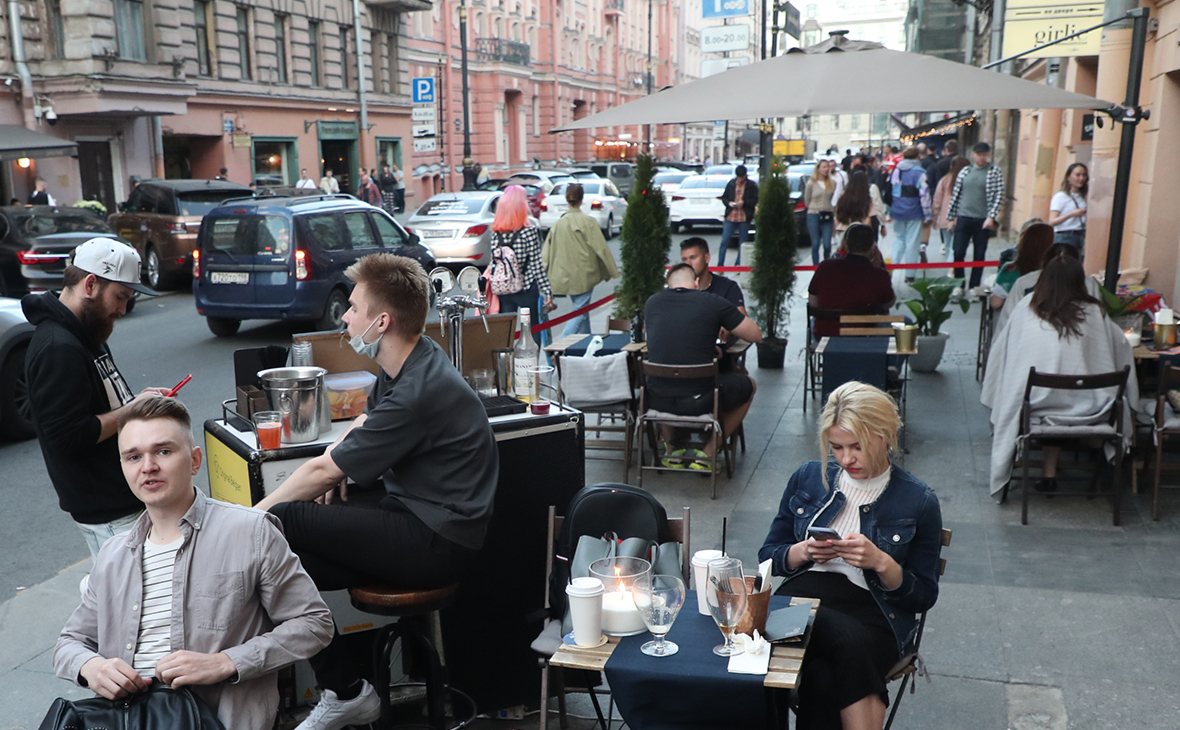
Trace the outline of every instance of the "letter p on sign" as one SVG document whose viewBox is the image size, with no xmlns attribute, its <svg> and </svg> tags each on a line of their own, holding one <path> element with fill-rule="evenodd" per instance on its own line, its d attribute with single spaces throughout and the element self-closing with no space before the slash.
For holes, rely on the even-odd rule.
<svg viewBox="0 0 1180 730">
<path fill-rule="evenodd" d="M 420 77 L 412 79 L 412 102 L 416 104 L 431 103 L 435 102 L 434 77 Z"/>
</svg>

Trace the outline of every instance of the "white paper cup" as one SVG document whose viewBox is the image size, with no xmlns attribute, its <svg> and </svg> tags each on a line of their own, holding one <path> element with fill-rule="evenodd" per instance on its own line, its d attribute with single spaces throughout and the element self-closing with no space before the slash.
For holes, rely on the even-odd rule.
<svg viewBox="0 0 1180 730">
<path fill-rule="evenodd" d="M 706 601 L 704 588 L 707 584 L 707 568 L 709 561 L 723 557 L 723 553 L 719 550 L 701 550 L 694 553 L 692 560 L 693 571 L 698 610 L 701 615 L 707 616 L 711 615 Z"/>
<path fill-rule="evenodd" d="M 572 622 L 575 643 L 580 646 L 597 646 L 602 639 L 602 599 L 604 588 L 600 579 L 590 577 L 574 578 L 566 588 Z"/>
</svg>

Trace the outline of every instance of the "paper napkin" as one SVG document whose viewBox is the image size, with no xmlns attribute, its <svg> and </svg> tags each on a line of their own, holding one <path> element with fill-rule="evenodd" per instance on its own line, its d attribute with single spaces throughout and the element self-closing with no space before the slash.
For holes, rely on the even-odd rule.
<svg viewBox="0 0 1180 730">
<path fill-rule="evenodd" d="M 729 657 L 728 669 L 729 673 L 739 673 L 761 675 L 767 674 L 772 651 L 770 644 L 755 630 L 752 638 L 742 634 L 734 634 L 734 642 L 744 649 L 743 653 Z"/>
</svg>

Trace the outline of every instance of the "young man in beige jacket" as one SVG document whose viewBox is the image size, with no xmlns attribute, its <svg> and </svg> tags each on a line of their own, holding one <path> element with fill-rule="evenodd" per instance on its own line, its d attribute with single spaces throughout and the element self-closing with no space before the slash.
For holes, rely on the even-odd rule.
<svg viewBox="0 0 1180 730">
<path fill-rule="evenodd" d="M 619 273 L 612 254 L 596 221 L 581 211 L 585 188 L 580 184 L 572 183 L 567 186 L 565 195 L 569 208 L 549 232 L 542 250 L 542 260 L 550 281 L 553 296 L 569 296 L 576 311 L 592 302 L 594 288 L 598 283 L 618 277 Z M 572 334 L 591 334 L 589 312 L 568 320 L 562 333 L 563 337 Z"/>
</svg>

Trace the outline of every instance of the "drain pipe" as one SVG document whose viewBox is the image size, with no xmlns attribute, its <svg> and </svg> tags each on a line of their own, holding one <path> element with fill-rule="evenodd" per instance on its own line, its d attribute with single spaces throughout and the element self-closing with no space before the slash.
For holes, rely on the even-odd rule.
<svg viewBox="0 0 1180 730">
<path fill-rule="evenodd" d="M 11 48 L 13 63 L 21 82 L 22 109 L 26 128 L 35 129 L 37 116 L 34 111 L 35 102 L 33 90 L 33 81 L 26 62 L 19 4 L 18 0 L 8 0 L 8 11 L 10 28 Z"/>
</svg>

